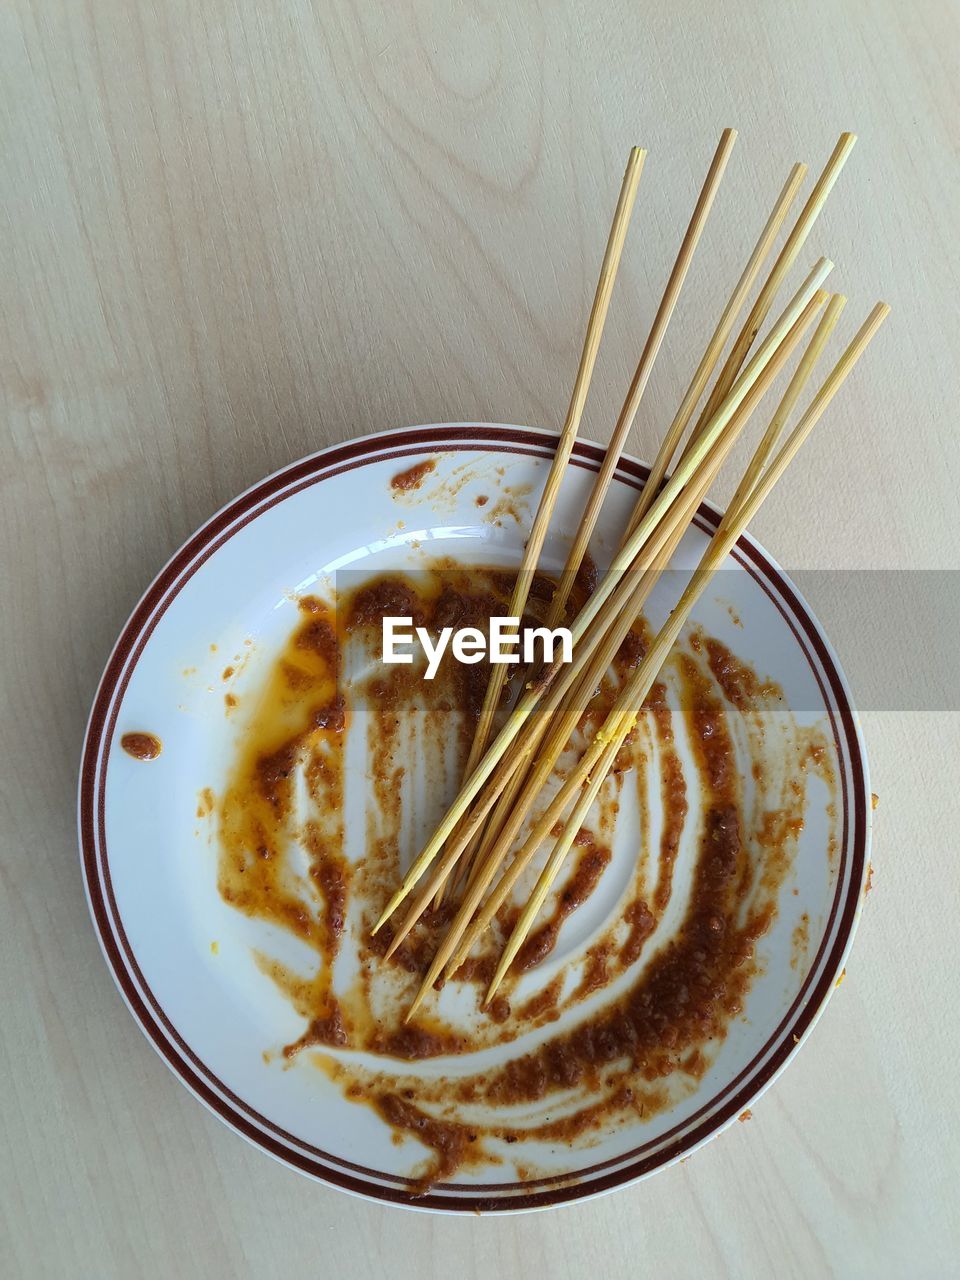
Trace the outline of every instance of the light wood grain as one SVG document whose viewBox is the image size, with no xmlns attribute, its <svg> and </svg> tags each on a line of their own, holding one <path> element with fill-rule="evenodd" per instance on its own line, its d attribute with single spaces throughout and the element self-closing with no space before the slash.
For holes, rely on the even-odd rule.
<svg viewBox="0 0 960 1280">
<path fill-rule="evenodd" d="M 832 285 L 851 297 L 835 341 L 845 342 L 878 296 L 895 311 L 830 420 L 759 516 L 755 529 L 786 566 L 957 568 L 958 424 L 958 9 L 947 0 L 638 5 L 606 0 L 492 6 L 437 0 L 259 4 L 221 0 L 11 0 L 0 8 L 0 528 L 2 532 L 0 779 L 0 1275 L 30 1277 L 447 1275 L 452 1256 L 460 1276 L 939 1277 L 957 1275 L 960 1240 L 955 1184 L 960 1155 L 956 971 L 958 714 L 864 714 L 876 791 L 875 881 L 845 982 L 801 1057 L 742 1124 L 684 1164 L 635 1189 L 554 1214 L 475 1223 L 403 1215 L 314 1186 L 266 1159 L 209 1117 L 160 1064 L 115 994 L 88 922 L 75 848 L 73 787 L 85 715 L 112 640 L 144 585 L 187 534 L 233 493 L 292 458 L 344 437 L 412 422 L 478 418 L 559 425 L 573 374 L 608 218 L 629 144 L 651 151 L 582 434 L 607 439 L 720 126 L 734 124 L 741 135 L 629 446 L 650 458 L 785 174 L 796 158 L 818 171 L 842 128 L 861 138 L 807 247 L 838 262 Z"/>
</svg>

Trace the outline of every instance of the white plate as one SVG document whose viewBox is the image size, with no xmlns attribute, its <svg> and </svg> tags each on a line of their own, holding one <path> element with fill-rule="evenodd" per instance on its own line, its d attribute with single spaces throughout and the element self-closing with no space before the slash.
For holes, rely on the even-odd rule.
<svg viewBox="0 0 960 1280">
<path fill-rule="evenodd" d="M 304 1024 L 250 959 L 257 927 L 223 903 L 216 892 L 216 842 L 197 814 L 198 791 L 222 783 L 235 746 L 237 723 L 224 714 L 223 664 L 254 644 L 242 679 L 252 682 L 295 625 L 297 593 L 325 591 L 336 571 L 421 567 L 427 554 L 454 555 L 469 562 L 517 563 L 525 529 L 510 514 L 493 520 L 475 498 L 508 484 L 514 495 L 528 487 L 531 513 L 557 437 L 523 427 L 460 424 L 403 429 L 345 443 L 293 464 L 261 482 L 219 512 L 177 553 L 146 592 L 116 644 L 95 699 L 83 753 L 79 802 L 80 843 L 92 918 L 114 978 L 143 1031 L 187 1087 L 238 1133 L 293 1168 L 357 1194 L 423 1209 L 495 1212 L 545 1207 L 626 1184 L 686 1155 L 742 1113 L 790 1059 L 822 1010 L 837 980 L 859 915 L 870 834 L 869 785 L 857 720 L 837 658 L 807 606 L 765 552 L 747 536 L 698 607 L 695 618 L 764 676 L 777 682 L 799 717 L 822 726 L 835 754 L 836 811 L 815 791 L 807 803 L 804 829 L 776 919 L 758 946 L 763 967 L 744 1008 L 696 1089 L 648 1121 L 544 1154 L 534 1177 L 518 1178 L 510 1166 L 466 1171 L 414 1198 L 411 1179 L 425 1155 L 416 1142 L 396 1143 L 374 1111 L 345 1100 L 338 1086 L 308 1063 L 285 1070 L 262 1054 L 300 1035 Z M 546 549 L 547 560 L 558 567 L 603 451 L 591 443 L 577 443 Z M 641 464 L 623 459 L 594 544 L 601 564 L 647 472 Z M 147 729 L 160 737 L 164 752 L 149 764 L 132 759 L 118 746 L 123 732 Z M 436 459 L 436 469 L 419 490 L 400 496 L 389 485 L 395 473 L 425 457 Z M 691 564 L 717 517 L 705 506 L 681 548 L 681 563 Z M 803 913 L 809 920 L 809 943 L 798 965 L 791 942 Z M 833 857 L 826 856 L 832 823 L 836 829 Z"/>
</svg>

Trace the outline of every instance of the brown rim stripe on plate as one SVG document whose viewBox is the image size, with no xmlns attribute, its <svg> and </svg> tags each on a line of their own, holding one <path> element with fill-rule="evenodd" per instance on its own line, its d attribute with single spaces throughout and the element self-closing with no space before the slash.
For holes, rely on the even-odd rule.
<svg viewBox="0 0 960 1280">
<path fill-rule="evenodd" d="M 113 892 L 105 830 L 105 764 L 124 693 L 145 645 L 172 600 L 217 548 L 266 510 L 306 488 L 358 467 L 429 451 L 492 450 L 546 458 L 552 456 L 558 436 L 532 429 L 468 424 L 401 429 L 335 446 L 295 463 L 261 481 L 215 514 L 171 559 L 145 593 L 124 628 L 109 659 L 92 708 L 81 765 L 78 815 L 82 861 L 91 914 L 114 979 L 147 1037 L 175 1073 L 221 1119 L 272 1156 L 320 1180 L 364 1196 L 412 1206 L 458 1212 L 506 1212 L 541 1207 L 590 1196 L 634 1180 L 689 1151 L 730 1122 L 787 1061 L 831 992 L 855 923 L 866 859 L 866 780 L 855 720 L 838 666 L 813 617 L 779 569 L 748 536 L 740 539 L 733 556 L 768 596 L 793 633 L 821 691 L 839 754 L 843 823 L 836 893 L 818 953 L 789 1011 L 748 1066 L 680 1125 L 639 1147 L 575 1173 L 517 1183 L 438 1184 L 426 1196 L 412 1197 L 410 1180 L 357 1165 L 316 1148 L 277 1127 L 238 1097 L 204 1065 L 180 1036 L 147 984 L 125 932 Z M 578 440 L 571 462 L 585 470 L 598 471 L 604 453 L 600 446 Z M 648 468 L 625 456 L 617 469 L 617 481 L 641 489 Z M 718 524 L 718 513 L 704 503 L 695 523 L 708 533 Z"/>
</svg>

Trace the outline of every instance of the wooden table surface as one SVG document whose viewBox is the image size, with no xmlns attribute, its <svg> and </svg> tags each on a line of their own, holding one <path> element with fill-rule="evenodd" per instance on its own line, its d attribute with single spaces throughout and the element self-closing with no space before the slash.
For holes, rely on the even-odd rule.
<svg viewBox="0 0 960 1280">
<path fill-rule="evenodd" d="M 144 586 L 188 533 L 234 493 L 297 456 L 353 435 L 421 421 L 484 419 L 555 425 L 562 416 L 618 181 L 631 142 L 651 150 L 583 432 L 606 439 L 721 126 L 742 132 L 633 437 L 631 451 L 650 456 L 789 163 L 801 157 L 818 170 L 842 128 L 861 138 L 808 247 L 836 258 L 848 334 L 878 296 L 895 312 L 845 395 L 754 528 L 787 567 L 957 569 L 958 215 L 958 6 L 945 0 L 638 5 L 619 0 L 523 3 L 170 0 L 9 0 L 0 11 L 0 379 L 4 408 L 0 481 L 3 554 L 0 876 L 0 1274 L 7 1276 L 632 1276 L 960 1276 L 956 778 L 960 731 L 957 709 L 864 712 L 876 792 L 875 881 L 845 982 L 801 1057 L 743 1123 L 678 1168 L 592 1204 L 507 1220 L 450 1220 L 397 1212 L 317 1186 L 273 1163 L 220 1125 L 171 1076 L 127 1015 L 100 956 L 84 902 L 74 834 L 75 778 L 86 713 L 112 640 Z M 867 626 L 863 649 L 882 671 L 886 653 Z M 933 661 L 921 636 L 916 667 Z"/>
</svg>

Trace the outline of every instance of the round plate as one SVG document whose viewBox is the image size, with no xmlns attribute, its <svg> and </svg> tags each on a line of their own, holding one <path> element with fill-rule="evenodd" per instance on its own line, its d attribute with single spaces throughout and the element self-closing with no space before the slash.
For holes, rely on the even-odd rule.
<svg viewBox="0 0 960 1280">
<path fill-rule="evenodd" d="M 350 1192 L 410 1207 L 455 1212 L 502 1212 L 543 1207 L 590 1196 L 634 1181 L 688 1154 L 744 1111 L 790 1059 L 822 1010 L 844 962 L 860 909 L 870 833 L 869 789 L 863 747 L 846 683 L 832 648 L 804 601 L 758 543 L 746 536 L 699 604 L 694 617 L 759 672 L 780 684 L 791 706 L 822 726 L 835 758 L 834 856 L 827 856 L 829 806 L 809 805 L 788 892 L 782 892 L 775 921 L 758 945 L 761 965 L 743 1013 L 694 1092 L 655 1119 L 601 1137 L 585 1150 L 561 1149 L 551 1170 L 525 1181 L 506 1172 L 465 1173 L 414 1198 L 410 1173 L 423 1153 L 391 1141 L 390 1131 L 371 1110 L 347 1101 L 334 1083 L 314 1068 L 283 1070 L 264 1059 L 264 1050 L 300 1035 L 302 1022 L 250 960 L 255 931 L 216 894 L 216 843 L 197 816 L 198 792 L 222 782 L 235 746 L 236 724 L 225 714 L 221 671 L 231 656 L 250 649 L 249 669 L 277 651 L 295 623 L 297 594 L 325 588 L 337 571 L 418 567 L 427 553 L 515 565 L 558 437 L 547 432 L 513 426 L 458 424 L 402 429 L 338 445 L 278 471 L 230 503 L 193 536 L 160 573 L 134 611 L 109 658 L 92 710 L 83 752 L 79 797 L 80 846 L 90 911 L 109 967 L 133 1015 L 164 1060 L 194 1094 L 237 1132 L 292 1168 Z M 545 560 L 558 568 L 604 451 L 590 442 L 576 443 L 545 550 Z M 594 541 L 601 564 L 647 475 L 640 462 L 622 459 Z M 164 752 L 147 764 L 120 749 L 122 733 L 147 729 L 161 737 Z M 681 547 L 680 560 L 690 564 L 717 523 L 716 511 L 704 505 Z M 421 488 L 400 494 L 389 483 L 398 472 L 428 457 L 437 465 Z M 791 962 L 791 939 L 803 914 L 810 934 L 802 963 Z M 497 486 L 510 492 L 493 518 Z"/>
</svg>

